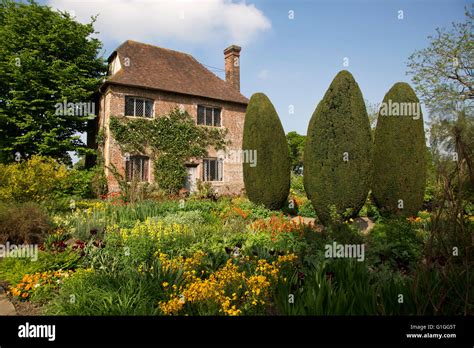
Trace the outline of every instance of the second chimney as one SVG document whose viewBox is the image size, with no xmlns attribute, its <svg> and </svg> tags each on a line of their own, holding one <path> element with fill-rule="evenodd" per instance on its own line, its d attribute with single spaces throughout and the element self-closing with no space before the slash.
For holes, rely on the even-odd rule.
<svg viewBox="0 0 474 348">
<path fill-rule="evenodd" d="M 224 50 L 225 62 L 225 69 L 226 81 L 234 88 L 240 92 L 240 55 L 241 47 L 234 45 L 232 45 Z"/>
</svg>

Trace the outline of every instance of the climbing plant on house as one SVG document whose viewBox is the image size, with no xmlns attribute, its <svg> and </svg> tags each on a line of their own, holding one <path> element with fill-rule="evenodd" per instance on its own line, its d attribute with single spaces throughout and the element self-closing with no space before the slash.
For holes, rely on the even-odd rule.
<svg viewBox="0 0 474 348">
<path fill-rule="evenodd" d="M 123 153 L 148 155 L 153 161 L 155 180 L 159 187 L 170 194 L 175 194 L 182 188 L 187 175 L 185 164 L 188 160 L 205 156 L 210 145 L 217 150 L 225 149 L 228 144 L 226 139 L 227 129 L 201 126 L 197 125 L 192 117 L 186 112 L 181 112 L 177 107 L 168 114 L 152 119 L 131 119 L 114 115 L 110 120 L 110 129 L 114 138 L 118 143 Z"/>
</svg>

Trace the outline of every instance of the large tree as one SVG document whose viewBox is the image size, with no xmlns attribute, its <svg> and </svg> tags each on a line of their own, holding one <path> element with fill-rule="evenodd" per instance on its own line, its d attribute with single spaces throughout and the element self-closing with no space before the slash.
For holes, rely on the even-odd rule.
<svg viewBox="0 0 474 348">
<path fill-rule="evenodd" d="M 452 158 L 459 158 L 459 163 L 468 176 L 471 186 L 474 185 L 474 167 L 472 161 L 474 150 L 474 117 L 473 113 L 474 99 L 474 36 L 473 32 L 474 4 L 470 9 L 466 9 L 466 20 L 461 23 L 453 23 L 451 29 L 437 28 L 435 36 L 429 36 L 430 42 L 429 46 L 415 52 L 409 57 L 408 66 L 408 74 L 412 75 L 412 80 L 416 91 L 428 109 L 430 117 L 430 142 L 434 160 L 438 161 L 448 157 L 453 163 Z"/>
<path fill-rule="evenodd" d="M 0 162 L 4 163 L 13 161 L 17 152 L 24 159 L 36 154 L 47 155 L 67 163 L 71 161 L 68 151 L 87 152 L 86 145 L 80 140 L 80 133 L 87 131 L 87 121 L 92 117 L 90 111 L 92 107 L 83 108 L 80 113 L 78 109 L 60 110 L 58 103 L 73 103 L 80 107 L 82 103 L 89 103 L 93 94 L 97 89 L 106 71 L 104 59 L 97 57 L 102 44 L 92 36 L 94 19 L 88 24 L 79 23 L 67 13 L 59 12 L 31 1 L 27 3 L 20 3 L 9 0 L 0 0 Z"/>
</svg>

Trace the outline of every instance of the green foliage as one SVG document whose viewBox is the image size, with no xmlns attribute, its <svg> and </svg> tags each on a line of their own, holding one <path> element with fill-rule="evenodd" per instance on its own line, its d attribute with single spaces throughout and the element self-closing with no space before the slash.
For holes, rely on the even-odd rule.
<svg viewBox="0 0 474 348">
<path fill-rule="evenodd" d="M 215 199 L 217 195 L 211 183 L 209 182 L 203 182 L 202 180 L 198 179 L 196 181 L 196 191 L 192 193 L 192 196 L 196 198 L 205 199 Z"/>
<path fill-rule="evenodd" d="M 291 173 L 291 177 L 290 186 L 291 192 L 296 194 L 300 196 L 305 196 L 304 186 L 303 177 L 302 175 L 298 175 L 293 173 Z"/>
<path fill-rule="evenodd" d="M 286 136 L 287 140 L 289 149 L 289 153 L 292 171 L 293 173 L 297 174 L 301 174 L 303 166 L 303 153 L 306 140 L 306 136 L 301 135 L 294 131 L 291 131 Z"/>
<path fill-rule="evenodd" d="M 160 264 L 156 263 L 153 268 L 149 267 L 147 272 L 140 273 L 136 270 L 130 269 L 126 271 L 114 273 L 105 273 L 98 271 L 80 271 L 65 281 L 58 296 L 47 306 L 46 313 L 52 315 L 154 315 L 158 314 L 158 300 L 164 299 L 164 292 L 161 284 L 166 281 L 171 284 L 179 283 L 180 274 L 162 272 Z M 75 303 L 70 302 L 71 295 L 74 295 Z"/>
<path fill-rule="evenodd" d="M 164 216 L 161 220 L 166 224 L 170 224 L 174 223 L 181 224 L 185 225 L 202 224 L 206 221 L 203 216 L 203 212 L 196 210 L 190 211 L 179 211 L 174 213 L 170 213 Z"/>
<path fill-rule="evenodd" d="M 30 258 L 16 258 L 11 257 L 3 258 L 0 262 L 0 280 L 5 281 L 12 285 L 14 285 L 21 281 L 21 280 L 25 274 L 33 274 L 37 272 L 43 272 L 53 270 L 65 270 L 74 269 L 80 265 L 80 255 L 75 251 L 66 248 L 66 251 L 61 253 L 51 253 L 42 251 L 38 251 L 38 260 L 33 260 Z"/>
<path fill-rule="evenodd" d="M 61 192 L 61 187 L 67 183 L 68 175 L 67 167 L 61 165 L 51 158 L 39 156 L 33 156 L 30 160 L 6 165 L 0 164 L 0 200 L 12 200 L 20 202 L 33 201 L 39 202 L 50 198 L 57 197 Z"/>
<path fill-rule="evenodd" d="M 368 257 L 371 258 L 371 263 L 377 266 L 384 264 L 392 269 L 404 272 L 411 272 L 420 260 L 422 255 L 423 241 L 423 237 L 419 232 L 415 230 L 409 222 L 400 220 L 389 220 L 382 223 L 378 223 L 370 233 L 368 239 Z"/>
<path fill-rule="evenodd" d="M 25 3 L 7 0 L 0 3 L 0 40 L 2 44 L 0 48 L 0 99 L 0 162 L 5 163 L 12 162 L 17 151 L 24 159 L 36 154 L 54 157 L 70 164 L 69 151 L 81 151 L 85 153 L 87 149 L 77 134 L 86 131 L 89 115 L 59 115 L 56 111 L 56 104 L 64 101 L 75 103 L 89 102 L 100 84 L 106 69 L 103 58 L 97 58 L 102 45 L 98 40 L 89 36 L 94 33 L 93 22 L 84 25 L 76 21 L 68 14 L 33 2 Z"/>
<path fill-rule="evenodd" d="M 373 162 L 373 173 L 372 196 L 381 213 L 386 215 L 397 214 L 404 216 L 416 215 L 422 206 L 426 180 L 427 165 L 425 140 L 423 122 L 419 101 L 411 87 L 406 83 L 396 83 L 385 95 L 378 119 L 375 137 L 375 146 Z M 391 105 L 396 105 L 401 111 L 402 103 L 411 103 L 414 107 L 404 115 L 392 115 L 388 114 Z M 418 107 L 419 114 L 415 115 L 415 108 Z M 403 208 L 398 208 L 402 202 Z"/>
<path fill-rule="evenodd" d="M 17 162 L 9 164 L 0 164 L 0 200 L 22 202 L 34 201 L 35 202 L 54 202 L 61 198 L 73 196 L 77 198 L 92 198 L 103 192 L 101 188 L 104 181 L 101 168 L 96 167 L 89 170 L 79 169 L 67 169 L 65 165 L 60 164 L 50 157 L 33 155 L 29 160 Z"/>
<path fill-rule="evenodd" d="M 287 282 L 280 282 L 275 295 L 276 305 L 280 314 L 285 315 L 365 315 L 377 313 L 377 296 L 370 281 L 370 275 L 365 264 L 355 261 L 341 260 L 325 261 L 305 273 L 295 272 L 293 276 L 289 278 Z M 294 294 L 294 303 L 289 303 L 289 294 Z"/>
<path fill-rule="evenodd" d="M 301 217 L 317 218 L 317 215 L 314 209 L 313 205 L 310 200 L 306 200 L 299 206 L 298 207 L 298 215 L 303 216 Z"/>
<path fill-rule="evenodd" d="M 174 154 L 163 154 L 157 159 L 154 164 L 155 179 L 157 183 L 159 183 L 160 187 L 168 191 L 168 193 L 177 193 L 184 185 L 185 180 L 187 176 L 186 167 L 184 161 L 177 161 Z"/>
<path fill-rule="evenodd" d="M 58 191 L 64 196 L 74 196 L 80 198 L 91 198 L 96 197 L 103 191 L 99 189 L 97 192 L 95 185 L 98 184 L 95 180 L 97 180 L 98 170 L 94 168 L 89 170 L 81 169 L 73 169 L 68 172 L 68 177 L 66 181 L 61 183 L 62 184 Z"/>
<path fill-rule="evenodd" d="M 247 194 L 250 200 L 257 204 L 261 204 L 270 209 L 277 209 L 281 208 L 288 196 L 290 187 L 290 162 L 287 143 L 283 128 L 274 107 L 269 99 L 262 93 L 257 93 L 252 95 L 247 108 L 244 127 L 243 142 L 243 151 L 255 151 L 257 160 L 255 167 L 250 163 L 243 163 L 244 184 Z"/>
<path fill-rule="evenodd" d="M 13 244 L 20 245 L 24 243 L 31 244 L 37 244 L 43 241 L 45 235 L 51 227 L 48 216 L 40 206 L 32 202 L 22 203 L 0 203 L 0 244 L 4 244 L 8 241 Z"/>
<path fill-rule="evenodd" d="M 467 104 L 474 98 L 472 72 L 474 52 L 474 47 L 471 43 L 474 41 L 473 26 L 474 13 L 472 5 L 466 8 L 465 21 L 461 23 L 452 23 L 451 29 L 441 28 L 436 28 L 436 34 L 428 37 L 430 43 L 428 47 L 414 52 L 409 58 L 407 65 L 409 69 L 408 73 L 413 75 L 413 84 L 430 111 L 438 110 L 447 107 L 453 111 L 453 105 L 460 102 Z M 450 115 L 445 113 L 445 117 Z"/>
<path fill-rule="evenodd" d="M 217 150 L 226 148 L 227 142 L 225 138 L 227 133 L 226 129 L 196 125 L 195 122 L 187 112 L 181 112 L 176 108 L 168 114 L 150 120 L 142 119 L 129 119 L 125 117 L 111 117 L 110 128 L 113 135 L 124 153 L 139 154 L 148 154 L 154 162 L 155 178 L 159 186 L 169 194 L 175 194 L 183 187 L 186 176 L 185 162 L 190 159 L 206 156 L 208 147 L 212 146 Z"/>
<path fill-rule="evenodd" d="M 347 217 L 356 216 L 366 199 L 369 188 L 371 148 L 370 126 L 362 94 L 355 80 L 348 71 L 341 71 L 334 79 L 312 116 L 308 129 L 304 157 L 304 184 L 308 197 L 312 202 L 320 220 L 326 224 L 330 221 L 330 210 L 333 205 L 339 215 L 348 213 Z"/>
</svg>

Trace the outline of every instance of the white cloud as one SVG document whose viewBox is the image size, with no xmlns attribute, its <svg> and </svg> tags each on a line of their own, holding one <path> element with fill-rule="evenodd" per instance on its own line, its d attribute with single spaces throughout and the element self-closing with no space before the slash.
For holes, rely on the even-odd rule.
<svg viewBox="0 0 474 348">
<path fill-rule="evenodd" d="M 89 22 L 92 15 L 99 15 L 94 27 L 102 40 L 111 40 L 115 42 L 120 42 L 130 39 L 147 42 L 169 40 L 177 40 L 185 42 L 198 43 L 209 41 L 223 41 L 243 45 L 251 41 L 260 33 L 271 28 L 271 23 L 260 10 L 253 5 L 242 2 L 237 3 L 227 0 L 101 0 L 48 0 L 48 5 L 57 9 L 70 12 L 74 11 L 77 19 L 82 22 Z"/>
<path fill-rule="evenodd" d="M 259 72 L 257 75 L 258 78 L 263 80 L 267 80 L 269 76 L 269 71 L 265 69 L 264 69 L 260 71 Z"/>
</svg>

